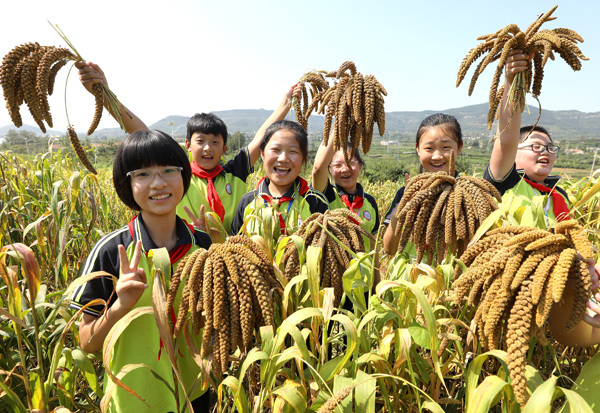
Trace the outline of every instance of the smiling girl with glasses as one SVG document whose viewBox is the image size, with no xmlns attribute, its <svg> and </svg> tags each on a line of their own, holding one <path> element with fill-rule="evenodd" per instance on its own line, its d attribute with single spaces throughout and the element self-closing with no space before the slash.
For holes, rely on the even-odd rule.
<svg viewBox="0 0 600 413">
<path fill-rule="evenodd" d="M 375 198 L 364 191 L 361 185 L 357 182 L 359 174 L 364 166 L 364 162 L 357 149 L 354 154 L 350 154 L 351 148 L 347 148 L 349 156 L 352 155 L 349 166 L 346 164 L 342 150 L 334 151 L 333 146 L 333 129 L 326 145 L 322 142 L 317 152 L 314 163 L 312 175 L 312 186 L 318 191 L 322 192 L 330 203 L 331 209 L 346 208 L 356 213 L 362 220 L 361 226 L 367 231 L 374 235 L 378 232 L 380 219 L 377 204 Z M 371 249 L 370 241 L 367 237 L 363 237 L 366 251 Z M 333 179 L 333 184 L 329 181 L 328 171 Z"/>
<path fill-rule="evenodd" d="M 161 131 L 148 130 L 131 133 L 118 148 L 113 165 L 113 180 L 116 192 L 122 202 L 137 213 L 128 224 L 101 239 L 92 249 L 80 273 L 86 275 L 101 271 L 109 274 L 101 274 L 76 288 L 72 296 L 71 309 L 84 312 L 79 331 L 82 349 L 90 354 L 101 351 L 110 329 L 121 319 L 136 309 L 152 305 L 152 279 L 150 275 L 150 263 L 146 255 L 151 249 L 167 248 L 173 270 L 184 257 L 200 248 L 208 249 L 212 242 L 208 234 L 189 225 L 176 215 L 176 208 L 189 187 L 192 173 L 187 154 L 177 142 Z M 145 401 L 141 401 L 118 386 L 109 401 L 109 410 L 119 412 L 164 412 L 173 411 L 186 402 L 183 395 L 188 393 L 196 413 L 208 402 L 201 397 L 203 391 L 195 382 L 200 370 L 187 346 L 181 339 L 176 350 L 178 366 L 185 389 L 180 388 L 178 404 L 172 394 L 153 374 L 160 376 L 172 388 L 179 385 L 173 381 L 173 372 L 169 358 L 162 348 L 161 338 L 154 316 L 143 316 L 132 319 L 116 343 L 108 368 L 116 374 L 125 366 L 142 364 L 148 368 L 132 370 L 121 379 Z M 180 293 L 173 304 L 173 316 L 178 311 L 181 295 Z M 104 377 L 104 388 L 113 385 L 109 376 Z M 195 345 L 201 346 L 201 336 L 194 336 Z"/>
</svg>

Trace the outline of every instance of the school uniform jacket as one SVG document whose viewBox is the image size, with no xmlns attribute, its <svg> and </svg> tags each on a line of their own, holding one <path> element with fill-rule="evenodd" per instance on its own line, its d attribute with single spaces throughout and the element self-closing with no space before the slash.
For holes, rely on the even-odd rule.
<svg viewBox="0 0 600 413">
<path fill-rule="evenodd" d="M 494 185 L 502 196 L 502 202 L 503 206 L 508 207 L 510 213 L 512 213 L 521 206 L 530 206 L 534 203 L 540 202 L 544 202 L 544 198 L 549 194 L 549 191 L 542 191 L 534 188 L 526 181 L 522 178 L 528 178 L 523 169 L 516 169 L 516 163 L 506 176 L 500 180 L 495 179 L 490 170 L 490 165 L 488 164 L 484 173 L 483 178 Z M 546 220 L 546 224 L 549 229 L 555 227 L 558 221 L 553 210 L 554 204 L 551 197 L 549 195 L 543 207 Z M 544 187 L 553 188 L 566 200 L 568 206 L 569 202 L 568 196 L 564 189 L 556 185 L 560 179 L 560 176 L 548 176 L 543 183 Z"/>
<path fill-rule="evenodd" d="M 222 171 L 213 181 L 217 193 L 223 205 L 225 213 L 223 221 L 223 226 L 228 234 L 231 229 L 231 225 L 237 207 L 242 197 L 247 191 L 246 179 L 254 171 L 250 161 L 250 157 L 247 146 L 241 150 L 235 157 L 224 165 Z M 207 179 L 199 178 L 198 176 L 192 175 L 190 187 L 177 208 L 177 214 L 184 219 L 188 219 L 188 215 L 182 207 L 186 205 L 197 218 L 200 213 L 200 206 L 204 205 L 206 213 L 212 211 L 209 204 L 207 196 Z"/>
<path fill-rule="evenodd" d="M 246 218 L 250 215 L 258 215 L 269 218 L 273 217 L 274 228 L 282 233 L 294 233 L 306 218 L 317 212 L 323 213 L 330 209 L 329 204 L 325 196 L 320 192 L 310 188 L 303 178 L 296 178 L 294 185 L 281 199 L 288 199 L 279 203 L 279 198 L 273 198 L 268 188 L 270 180 L 266 177 L 258 183 L 256 190 L 246 193 L 242 198 L 237 208 L 231 229 L 233 235 L 238 234 Z M 260 229 L 261 222 L 255 218 L 250 218 L 246 228 L 250 234 L 258 234 L 263 233 Z"/>
<path fill-rule="evenodd" d="M 336 184 L 332 184 L 328 180 L 324 193 L 329 203 L 332 210 L 340 208 L 346 208 L 356 212 L 363 221 L 362 228 L 371 234 L 376 235 L 379 229 L 380 217 L 376 201 L 374 197 L 369 194 L 364 192 L 363 188 L 358 182 L 356 185 L 356 192 L 352 194 L 347 193 L 343 188 Z M 352 209 L 345 203 L 342 197 L 345 196 L 351 205 L 357 198 L 361 198 L 363 202 L 359 208 Z M 366 250 L 370 250 L 370 239 L 364 237 Z"/>
<path fill-rule="evenodd" d="M 162 344 L 153 314 L 145 314 L 131 321 L 116 343 L 109 367 L 115 376 L 125 365 L 143 363 L 174 387 L 171 365 Z M 118 245 L 122 244 L 126 249 L 129 260 L 131 260 L 138 240 L 142 240 L 142 253 L 138 267 L 145 270 L 148 287 L 134 308 L 152 306 L 153 279 L 151 278 L 147 252 L 157 247 L 149 236 L 140 213 L 127 225 L 102 238 L 93 248 L 84 266 L 82 275 L 97 271 L 105 271 L 118 277 L 120 273 L 120 265 Z M 143 413 L 176 411 L 175 401 L 171 392 L 145 368 L 138 368 L 126 374 L 121 380 L 147 402 L 148 406 L 121 388 L 116 389 L 110 402 L 110 411 Z M 181 259 L 199 248 L 209 248 L 211 241 L 209 235 L 190 226 L 177 216 L 177 230 L 178 239 L 176 247 L 169 253 L 173 272 Z M 116 281 L 111 278 L 97 278 L 83 284 L 74 291 L 70 307 L 75 310 L 79 310 L 85 305 L 95 299 L 100 298 L 106 301 L 109 307 L 116 301 L 115 288 Z M 179 339 L 177 352 L 178 366 L 188 392 L 200 371 L 183 339 Z M 84 312 L 97 317 L 102 317 L 104 313 L 104 305 L 98 305 L 87 308 Z M 182 291 L 180 287 L 174 303 L 171 321 L 178 312 Z M 197 398 L 204 392 L 197 388 L 190 396 L 191 401 Z M 104 388 L 114 385 L 106 374 L 104 380 Z M 202 340 L 200 335 L 193 339 L 200 349 Z M 184 403 L 184 398 L 180 397 L 180 403 Z"/>
</svg>

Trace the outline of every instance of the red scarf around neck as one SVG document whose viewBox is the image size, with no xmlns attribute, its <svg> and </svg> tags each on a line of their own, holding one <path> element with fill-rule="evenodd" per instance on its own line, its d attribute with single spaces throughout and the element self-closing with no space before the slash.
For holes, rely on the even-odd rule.
<svg viewBox="0 0 600 413">
<path fill-rule="evenodd" d="M 357 195 L 354 196 L 354 199 L 351 203 L 350 201 L 347 194 L 343 194 L 345 195 L 341 195 L 341 198 L 344 203 L 351 211 L 357 213 L 355 214 L 360 215 L 360 209 L 363 205 L 364 201 L 363 197 L 361 197 Z M 358 221 L 353 218 L 349 217 L 354 223 L 358 225 Z"/>
<path fill-rule="evenodd" d="M 210 174 L 203 169 L 194 161 L 192 161 L 191 166 L 193 174 L 199 178 L 207 180 L 207 197 L 211 210 L 215 212 L 219 216 L 222 222 L 224 219 L 225 211 L 222 203 L 215 188 L 213 180 L 223 169 L 221 165 L 217 165 L 214 169 Z"/>
<path fill-rule="evenodd" d="M 260 194 L 261 198 L 262 198 L 271 206 L 272 206 L 278 217 L 280 225 L 280 231 L 282 235 L 287 235 L 286 225 L 282 213 L 278 210 L 278 206 L 285 202 L 293 202 L 295 198 L 287 196 L 283 196 L 277 199 L 268 194 Z M 309 188 L 308 183 L 304 179 L 300 177 L 300 187 L 298 193 L 302 196 L 307 192 Z M 266 178 L 264 177 L 258 182 L 257 186 L 257 190 L 260 191 L 260 188 Z M 267 190 L 268 192 L 268 184 L 266 184 Z M 296 185 L 295 181 L 293 185 Z"/>
<path fill-rule="evenodd" d="M 552 199 L 553 203 L 553 211 L 558 222 L 570 219 L 570 210 L 565 200 L 561 194 L 553 188 L 550 188 L 543 185 L 530 180 L 526 178 L 523 178 L 529 185 L 538 190 L 542 192 L 547 192 Z"/>
</svg>

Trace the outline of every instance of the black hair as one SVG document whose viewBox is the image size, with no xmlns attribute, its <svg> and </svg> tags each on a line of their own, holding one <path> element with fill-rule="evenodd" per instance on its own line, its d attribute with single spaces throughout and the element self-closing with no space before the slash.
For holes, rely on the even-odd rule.
<svg viewBox="0 0 600 413">
<path fill-rule="evenodd" d="M 280 130 L 288 130 L 294 133 L 296 139 L 300 147 L 303 157 L 303 162 L 306 162 L 308 155 L 308 138 L 306 130 L 296 121 L 286 120 L 282 120 L 272 124 L 267 129 L 261 140 L 260 145 L 261 152 L 264 152 L 264 149 L 274 133 Z"/>
<path fill-rule="evenodd" d="M 197 113 L 188 120 L 187 127 L 186 140 L 190 141 L 194 133 L 211 134 L 215 136 L 221 136 L 225 146 L 227 143 L 227 138 L 228 134 L 226 125 L 222 119 L 212 113 Z"/>
<path fill-rule="evenodd" d="M 453 116 L 441 113 L 436 113 L 425 118 L 421 123 L 418 129 L 416 137 L 416 145 L 419 145 L 421 137 L 428 129 L 433 127 L 442 126 L 449 136 L 457 143 L 459 148 L 463 146 L 462 132 L 460 125 L 455 117 Z"/>
<path fill-rule="evenodd" d="M 357 159 L 361 166 L 361 168 L 364 168 L 366 164 L 365 163 L 362 157 L 358 148 L 356 149 L 355 149 L 353 157 Z M 349 142 L 347 146 L 347 151 L 350 152 L 352 148 L 352 146 Z"/>
<path fill-rule="evenodd" d="M 548 136 L 550 142 L 553 142 L 552 138 L 550 134 L 547 129 L 541 126 L 535 125 L 536 126 L 530 125 L 529 126 L 525 126 L 520 128 L 519 144 L 525 141 L 529 136 L 532 132 L 537 132 L 542 133 Z"/>
<path fill-rule="evenodd" d="M 183 168 L 182 175 L 185 194 L 189 188 L 192 174 L 189 159 L 186 151 L 169 135 L 159 130 L 142 130 L 131 133 L 120 145 L 115 156 L 113 166 L 113 181 L 116 192 L 125 205 L 134 210 L 140 211 L 139 205 L 135 202 L 130 180 L 126 173 L 134 170 L 154 166 L 179 166 Z"/>
</svg>

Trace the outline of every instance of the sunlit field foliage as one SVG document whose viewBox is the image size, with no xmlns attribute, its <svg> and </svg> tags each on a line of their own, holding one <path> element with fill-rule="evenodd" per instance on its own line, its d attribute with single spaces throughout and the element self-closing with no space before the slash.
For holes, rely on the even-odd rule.
<svg viewBox="0 0 600 413">
<path fill-rule="evenodd" d="M 357 254 L 343 276 L 345 299 L 353 303 L 351 311 L 333 307 L 333 289 L 319 289 L 317 258 L 321 251 L 300 247 L 301 274 L 288 281 L 283 278 L 283 293 L 275 305 L 275 328 L 264 327 L 255 332 L 254 345 L 245 353 L 237 352 L 231 359 L 231 369 L 221 378 L 208 374 L 199 377 L 196 385 L 212 389 L 215 411 L 261 412 L 266 411 L 291 412 L 313 411 L 358 412 L 518 412 L 558 411 L 589 412 L 598 409 L 598 399 L 588 382 L 597 383 L 598 361 L 595 348 L 581 349 L 563 348 L 548 335 L 549 343 L 543 347 L 533 338 L 528 355 L 527 384 L 531 395 L 526 406 L 519 406 L 512 389 L 504 350 L 484 352 L 472 331 L 473 309 L 449 300 L 456 262 L 451 255 L 437 268 L 416 262 L 413 247 L 391 258 L 384 255 L 379 244 L 374 252 Z M 68 308 L 70 293 L 81 280 L 80 268 L 96 241 L 129 221 L 133 212 L 124 207 L 113 190 L 110 170 L 102 169 L 97 176 L 88 173 L 73 156 L 49 152 L 27 162 L 10 152 L 0 153 L 0 403 L 0 411 L 15 412 L 38 411 L 101 411 L 104 371 L 101 354 L 86 354 L 79 345 L 78 315 Z M 564 182 L 576 214 L 597 250 L 600 238 L 600 186 L 597 173 L 590 178 Z M 382 217 L 402 182 L 363 183 L 365 190 L 376 197 Z M 513 216 L 497 214 L 494 219 L 526 224 L 538 221 L 535 208 Z M 283 270 L 282 251 L 289 239 L 269 242 L 275 267 Z M 154 272 L 169 277 L 170 268 L 157 252 Z M 373 289 L 374 272 L 379 271 L 382 281 Z M 249 181 L 249 188 L 254 187 L 261 172 L 256 172 Z M 156 293 L 160 297 L 161 283 L 155 283 Z M 154 312 L 150 306 L 144 310 L 148 317 Z M 328 403 L 334 395 L 339 403 Z M 303 242 L 291 235 L 291 242 Z"/>
</svg>

